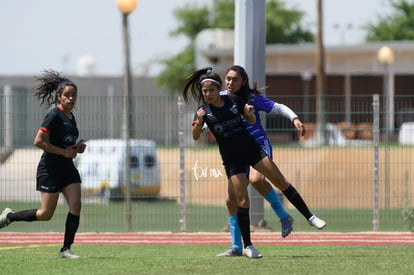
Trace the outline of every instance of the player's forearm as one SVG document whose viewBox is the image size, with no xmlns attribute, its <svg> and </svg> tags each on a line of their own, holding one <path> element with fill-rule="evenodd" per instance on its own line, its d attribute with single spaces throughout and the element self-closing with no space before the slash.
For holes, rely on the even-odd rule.
<svg viewBox="0 0 414 275">
<path fill-rule="evenodd" d="M 297 114 L 291 109 L 287 106 L 283 104 L 277 103 L 275 103 L 273 107 L 269 113 L 276 114 L 283 116 L 289 119 L 292 123 L 295 118 L 298 118 Z"/>
</svg>

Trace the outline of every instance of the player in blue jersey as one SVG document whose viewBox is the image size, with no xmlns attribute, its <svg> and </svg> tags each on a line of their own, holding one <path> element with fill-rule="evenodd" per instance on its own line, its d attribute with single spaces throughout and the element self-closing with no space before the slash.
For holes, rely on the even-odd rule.
<svg viewBox="0 0 414 275">
<path fill-rule="evenodd" d="M 225 84 L 226 90 L 221 92 L 221 94 L 234 94 L 240 97 L 244 101 L 253 105 L 256 118 L 255 124 L 250 124 L 244 121 L 245 127 L 272 160 L 273 157 L 271 144 L 261 123 L 259 111 L 281 115 L 289 119 L 297 130 L 300 135 L 303 135 L 305 131 L 303 124 L 295 113 L 288 106 L 273 101 L 261 94 L 255 89 L 250 89 L 248 75 L 242 66 L 234 65 L 227 70 L 225 78 Z M 252 186 L 268 201 L 276 215 L 280 218 L 282 230 L 281 234 L 284 238 L 291 233 L 293 220 L 284 208 L 277 194 L 265 177 L 256 170 L 250 167 L 250 171 L 246 173 Z M 241 255 L 241 250 L 242 246 L 241 241 L 240 231 L 237 220 L 237 201 L 232 189 L 229 189 L 228 196 L 226 203 L 228 210 L 229 227 L 232 241 L 232 247 L 216 256 L 236 256 Z M 326 223 L 311 213 L 304 202 L 295 198 L 297 192 L 293 186 L 279 172 L 281 180 L 274 184 L 278 189 L 282 191 L 292 204 L 298 209 L 311 225 L 319 229 L 323 229 Z"/>
<path fill-rule="evenodd" d="M 0 216 L 0 228 L 7 226 L 13 222 L 24 221 L 28 222 L 37 221 L 47 221 L 51 219 L 56 209 L 60 192 L 64 195 L 69 208 L 66 220 L 63 246 L 58 254 L 62 258 L 80 258 L 70 250 L 75 237 L 79 224 L 81 208 L 81 179 L 78 171 L 74 165 L 73 160 L 78 153 L 83 153 L 86 147 L 82 140 L 77 142 L 79 133 L 74 115 L 72 111 L 75 106 L 77 98 L 77 86 L 69 79 L 62 77 L 59 73 L 50 70 L 35 78 L 40 83 L 36 88 L 35 96 L 41 101 L 41 106 L 44 102 L 48 107 L 55 103 L 57 105 L 48 112 L 39 128 L 33 144 L 44 151 L 37 167 L 37 174 L 36 189 L 41 192 L 41 208 L 24 210 L 15 212 L 9 208 L 5 209 Z"/>
</svg>

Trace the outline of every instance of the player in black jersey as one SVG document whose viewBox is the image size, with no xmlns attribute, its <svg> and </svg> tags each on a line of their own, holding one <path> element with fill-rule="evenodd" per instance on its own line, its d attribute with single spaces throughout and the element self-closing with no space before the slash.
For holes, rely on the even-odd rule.
<svg viewBox="0 0 414 275">
<path fill-rule="evenodd" d="M 37 167 L 37 182 L 36 189 L 41 192 L 41 209 L 32 209 L 15 212 L 9 208 L 5 209 L 0 216 L 0 228 L 6 226 L 15 221 L 47 221 L 51 219 L 56 209 L 60 192 L 64 195 L 69 207 L 65 225 L 64 243 L 58 255 L 63 258 L 79 258 L 79 256 L 73 253 L 70 249 L 78 228 L 81 209 L 81 179 L 78 171 L 74 165 L 73 160 L 78 153 L 83 153 L 86 146 L 82 140 L 77 142 L 79 133 L 73 111 L 77 98 L 77 86 L 70 80 L 51 70 L 47 70 L 37 77 L 38 84 L 35 95 L 41 102 L 41 106 L 45 103 L 48 107 L 53 104 L 57 105 L 45 117 L 34 139 L 34 145 L 44 151 Z"/>
<path fill-rule="evenodd" d="M 205 122 L 215 136 L 229 182 L 228 188 L 233 190 L 236 198 L 238 207 L 237 218 L 243 240 L 244 246 L 243 254 L 250 258 L 259 258 L 263 256 L 253 247 L 250 237 L 249 200 L 247 188 L 248 180 L 246 177 L 246 167 L 251 166 L 265 176 L 275 186 L 286 180 L 276 165 L 268 156 L 246 129 L 242 120 L 242 115 L 247 122 L 253 124 L 256 120 L 253 106 L 248 104 L 238 97 L 234 95 L 220 95 L 222 83 L 220 76 L 212 71 L 211 68 L 205 68 L 197 71 L 190 75 L 186 80 L 183 92 L 183 98 L 187 103 L 193 98 L 200 104 L 194 116 L 192 134 L 195 140 L 199 139 Z M 288 189 L 283 192 L 289 200 L 294 202 L 295 206 L 305 209 L 307 207 L 301 196 L 291 184 Z"/>
</svg>

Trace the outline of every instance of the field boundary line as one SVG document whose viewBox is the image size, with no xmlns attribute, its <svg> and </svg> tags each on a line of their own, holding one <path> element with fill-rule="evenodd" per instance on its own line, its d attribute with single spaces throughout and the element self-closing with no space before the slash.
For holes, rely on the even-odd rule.
<svg viewBox="0 0 414 275">
<path fill-rule="evenodd" d="M 295 232 L 286 238 L 282 238 L 279 233 L 274 232 L 270 233 L 252 232 L 252 242 L 257 245 L 414 245 L 414 233 L 406 232 L 358 232 L 346 233 L 324 232 Z M 106 244 L 111 245 L 123 244 L 128 245 L 201 245 L 230 245 L 230 237 L 229 233 L 210 233 L 206 232 L 192 233 L 147 232 L 149 233 L 77 233 L 75 240 L 75 244 L 98 244 L 102 245 Z M 7 245 L 48 244 L 61 244 L 63 240 L 63 233 L 50 232 L 44 233 L 30 233 L 0 232 L 0 245 Z"/>
</svg>

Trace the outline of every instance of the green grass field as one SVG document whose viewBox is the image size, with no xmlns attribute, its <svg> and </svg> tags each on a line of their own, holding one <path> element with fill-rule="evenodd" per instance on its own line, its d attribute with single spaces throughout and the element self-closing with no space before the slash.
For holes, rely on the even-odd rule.
<svg viewBox="0 0 414 275">
<path fill-rule="evenodd" d="M 0 254 L 1 274 L 302 274 L 392 274 L 405 275 L 412 274 L 414 267 L 413 255 L 414 251 L 414 246 L 290 246 L 279 246 L 261 245 L 260 250 L 264 256 L 262 259 L 249 259 L 245 257 L 219 258 L 214 255 L 228 247 L 221 245 L 203 245 L 199 246 L 191 245 L 74 245 L 73 250 L 83 257 L 79 259 L 61 259 L 57 257 L 59 246 L 42 246 L 32 247 L 28 245 L 23 245 L 13 249 L 16 245 L 11 246 L 0 246 Z"/>
<path fill-rule="evenodd" d="M 339 274 L 411 274 L 414 269 L 412 258 L 414 254 L 414 245 L 401 246 L 397 245 L 389 246 L 370 245 L 364 246 L 336 246 L 301 246 L 263 245 L 257 246 L 264 256 L 260 259 L 249 259 L 245 257 L 227 258 L 216 258 L 216 254 L 225 250 L 228 245 L 87 245 L 74 243 L 73 251 L 82 256 L 79 260 L 61 259 L 57 257 L 60 246 L 54 245 L 0 245 L 0 274 L 184 274 Z M 176 201 L 133 201 L 132 206 L 132 232 L 159 231 L 180 232 L 179 218 L 180 208 Z M 94 204 L 84 204 L 79 232 L 124 232 L 124 203 L 112 203 L 108 205 Z M 368 209 L 351 210 L 347 209 L 319 209 L 314 212 L 327 220 L 329 226 L 323 231 L 344 232 L 372 231 L 372 211 Z M 224 207 L 200 206 L 188 205 L 188 232 L 220 232 L 226 223 L 226 212 Z M 0 231 L 29 232 L 63 232 L 67 209 L 67 205 L 59 205 L 52 221 L 27 223 L 23 222 L 13 223 Z M 397 209 L 380 210 L 380 231 L 408 231 L 402 220 L 401 211 Z M 315 231 L 294 208 L 289 211 L 295 217 L 294 232 Z M 16 210 L 38 207 L 38 203 L 0 202 L 0 208 L 11 207 Z M 279 232 L 281 226 L 269 208 L 265 209 L 265 217 L 273 231 Z"/>
<path fill-rule="evenodd" d="M 133 201 L 132 208 L 131 232 L 160 231 L 181 232 L 180 215 L 180 207 L 178 203 L 174 201 Z M 125 232 L 125 205 L 121 202 L 106 205 L 98 204 L 83 204 L 79 232 Z M 373 216 L 372 209 L 314 209 L 314 213 L 327 221 L 327 226 L 323 231 L 340 232 L 357 232 L 372 231 L 372 222 Z M 225 206 L 211 206 L 187 205 L 187 232 L 220 232 L 227 223 L 227 214 Z M 47 222 L 35 222 L 29 223 L 21 222 L 13 223 L 2 231 L 25 232 L 62 232 L 67 212 L 67 206 L 63 204 L 58 206 L 53 219 Z M 400 209 L 380 209 L 380 231 L 389 231 L 408 232 L 408 226 L 404 223 Z M 294 226 L 294 231 L 298 232 L 315 231 L 296 209 L 287 209 L 295 219 Z M 6 202 L 2 201 L 0 205 L 1 211 L 6 207 L 10 207 L 14 210 L 30 209 L 39 207 L 39 203 Z M 280 222 L 269 208 L 265 208 L 264 217 L 272 231 L 280 231 Z"/>
</svg>

